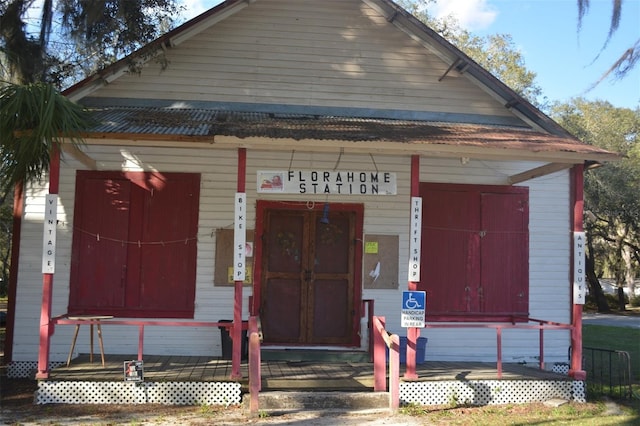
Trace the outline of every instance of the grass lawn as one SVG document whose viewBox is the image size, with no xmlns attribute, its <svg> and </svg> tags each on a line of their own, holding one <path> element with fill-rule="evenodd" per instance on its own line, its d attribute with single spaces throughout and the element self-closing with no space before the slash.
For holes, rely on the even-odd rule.
<svg viewBox="0 0 640 426">
<path fill-rule="evenodd" d="M 631 361 L 631 370 L 635 383 L 640 383 L 640 329 L 605 326 L 593 325 L 584 325 L 583 330 L 583 346 L 586 347 L 621 351 L 625 351 L 629 353 Z"/>
</svg>

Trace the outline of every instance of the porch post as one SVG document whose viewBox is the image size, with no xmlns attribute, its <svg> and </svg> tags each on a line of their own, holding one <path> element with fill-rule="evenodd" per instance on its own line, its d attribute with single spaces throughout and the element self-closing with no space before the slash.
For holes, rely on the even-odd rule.
<svg viewBox="0 0 640 426">
<path fill-rule="evenodd" d="M 586 380 L 586 373 L 582 368 L 582 314 L 583 304 L 577 303 L 573 287 L 576 278 L 575 263 L 576 254 L 572 240 L 571 261 L 572 308 L 572 319 L 573 327 L 571 331 L 571 355 L 569 375 L 577 380 Z M 573 234 L 584 231 L 583 224 L 584 192 L 584 164 L 577 164 L 571 170 L 571 196 L 573 212 L 572 217 L 572 226 Z"/>
<path fill-rule="evenodd" d="M 414 380 L 418 378 L 416 371 L 416 353 L 417 343 L 420 333 L 420 329 L 416 328 L 407 328 L 407 334 L 406 357 L 406 368 L 404 376 L 405 379 Z M 419 155 L 412 155 L 411 160 L 411 182 L 410 197 L 419 197 L 419 183 L 420 159 Z M 417 290 L 417 282 L 409 281 L 408 284 L 408 290 L 413 291 Z"/>
<path fill-rule="evenodd" d="M 234 283 L 234 317 L 232 331 L 232 366 L 231 379 L 242 379 L 241 367 L 242 331 L 242 309 L 243 287 L 243 281 L 236 280 Z M 237 177 L 237 193 L 244 193 L 246 186 L 246 148 L 238 148 L 238 154 Z"/>
<path fill-rule="evenodd" d="M 5 363 L 9 364 L 12 360 L 15 321 L 17 288 L 18 274 L 18 267 L 20 255 L 20 244 L 22 217 L 24 210 L 24 185 L 21 180 L 14 188 L 13 215 L 10 268 L 7 294 L 8 298 L 5 343 L 4 349 L 5 355 Z"/>
<path fill-rule="evenodd" d="M 49 375 L 50 338 L 53 333 L 53 327 L 50 321 L 51 317 L 52 305 L 53 281 L 54 273 L 51 273 L 43 271 L 43 280 L 42 299 L 40 321 L 39 344 L 38 367 L 36 375 L 36 379 L 47 379 Z M 58 194 L 59 190 L 60 156 L 59 148 L 53 148 L 50 155 L 49 176 L 49 194 Z"/>
</svg>

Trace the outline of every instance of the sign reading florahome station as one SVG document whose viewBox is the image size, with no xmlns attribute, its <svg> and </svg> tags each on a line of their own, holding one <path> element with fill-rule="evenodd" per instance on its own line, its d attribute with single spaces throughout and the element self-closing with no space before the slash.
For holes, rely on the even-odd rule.
<svg viewBox="0 0 640 426">
<path fill-rule="evenodd" d="M 257 171 L 257 193 L 266 193 L 309 194 L 336 195 L 396 195 L 397 191 L 396 182 L 396 174 L 391 172 L 369 171 L 342 171 L 310 170 L 290 170 L 286 171 Z"/>
</svg>

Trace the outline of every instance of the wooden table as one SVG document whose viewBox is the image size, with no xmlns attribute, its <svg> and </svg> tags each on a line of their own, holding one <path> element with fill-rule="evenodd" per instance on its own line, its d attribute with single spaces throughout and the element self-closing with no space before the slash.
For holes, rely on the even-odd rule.
<svg viewBox="0 0 640 426">
<path fill-rule="evenodd" d="M 90 362 L 93 362 L 93 331 L 94 323 L 97 327 L 97 331 L 102 364 L 103 368 L 105 365 L 104 351 L 101 328 L 101 320 L 113 319 L 113 316 L 103 315 L 88 315 L 84 316 L 68 316 L 67 319 L 74 321 L 80 321 L 89 324 L 90 328 Z M 79 331 L 80 327 L 83 324 L 79 322 L 76 325 L 72 342 L 67 361 L 67 367 L 69 367 Z"/>
</svg>

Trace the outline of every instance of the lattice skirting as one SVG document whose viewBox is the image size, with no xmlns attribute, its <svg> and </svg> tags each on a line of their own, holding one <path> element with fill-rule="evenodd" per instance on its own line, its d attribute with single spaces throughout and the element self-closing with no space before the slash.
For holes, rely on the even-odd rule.
<svg viewBox="0 0 640 426">
<path fill-rule="evenodd" d="M 543 402 L 555 398 L 584 403 L 586 398 L 585 382 L 569 380 L 563 381 L 523 380 L 480 380 L 458 381 L 446 381 L 400 382 L 400 404 L 436 405 L 459 404 L 481 405 L 504 404 L 513 404 L 537 402 Z"/>
<path fill-rule="evenodd" d="M 25 378 L 34 379 L 37 371 L 38 363 L 37 361 L 17 361 L 7 364 L 7 378 Z M 65 362 L 49 362 L 49 370 L 59 367 L 66 364 Z"/>
<path fill-rule="evenodd" d="M 142 382 L 138 383 L 124 382 L 53 381 L 39 381 L 35 404 L 144 404 L 148 403 L 170 405 L 222 405 L 226 406 L 241 404 L 241 389 L 239 383 L 231 382 Z"/>
</svg>

